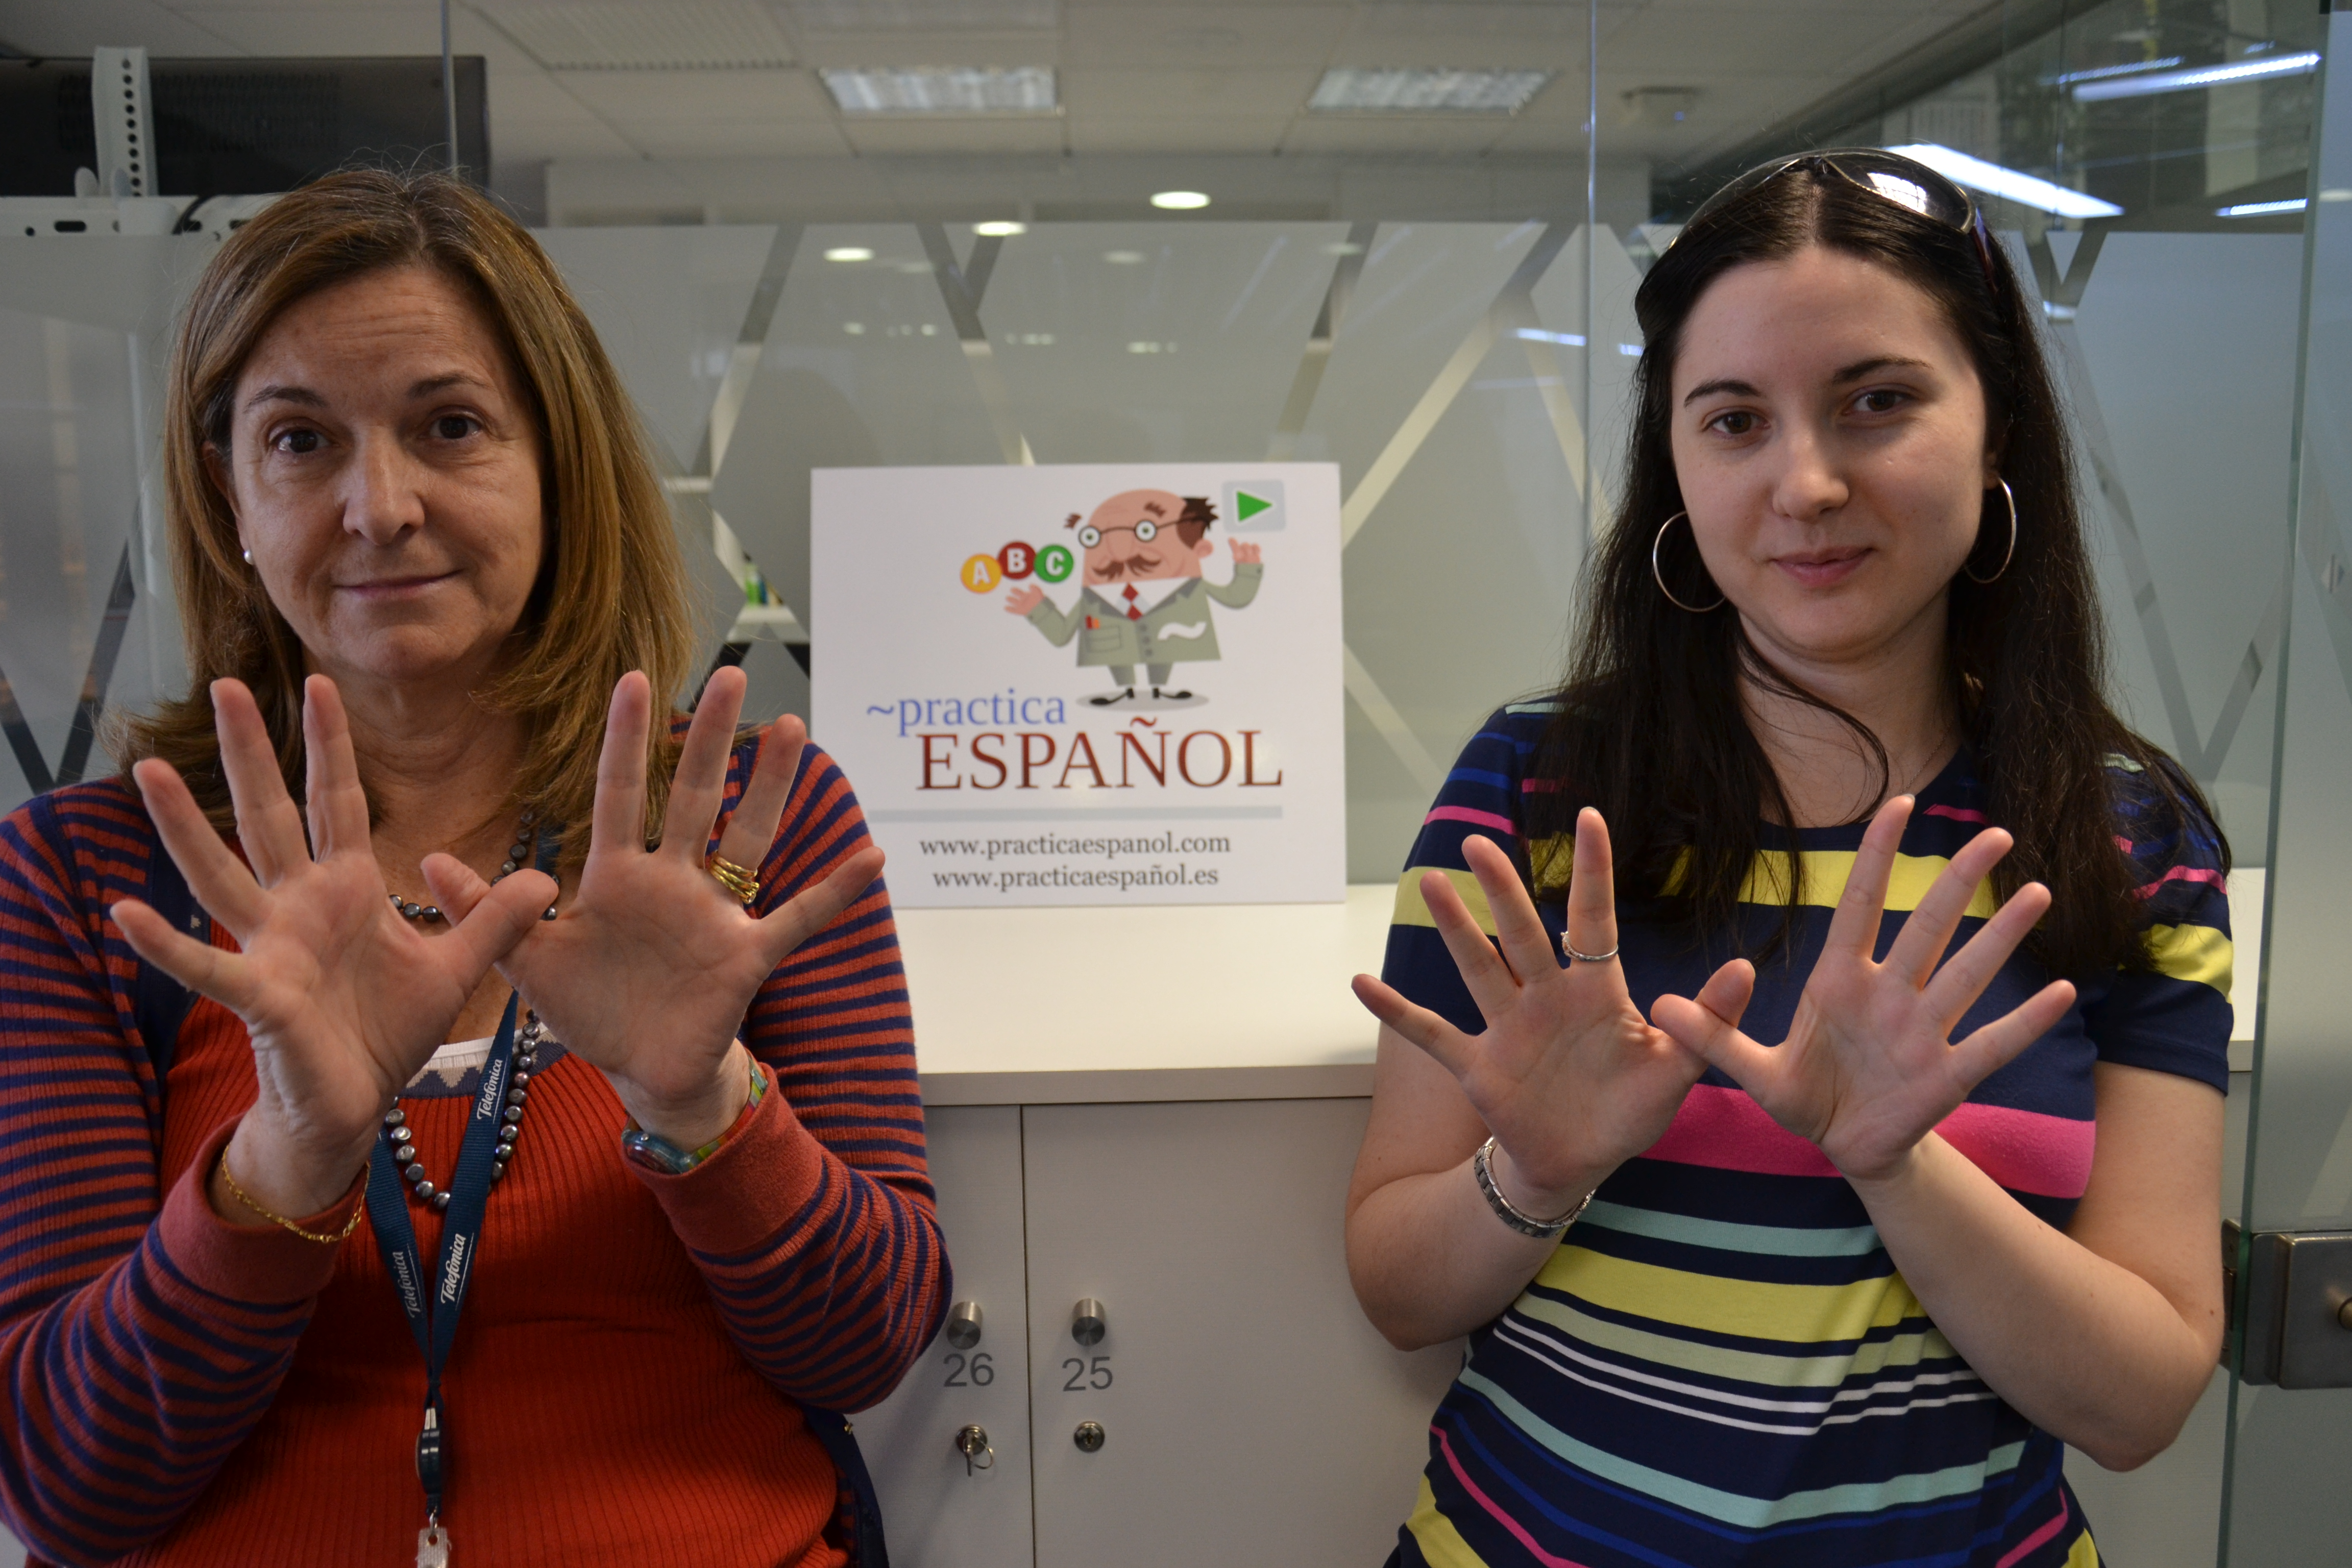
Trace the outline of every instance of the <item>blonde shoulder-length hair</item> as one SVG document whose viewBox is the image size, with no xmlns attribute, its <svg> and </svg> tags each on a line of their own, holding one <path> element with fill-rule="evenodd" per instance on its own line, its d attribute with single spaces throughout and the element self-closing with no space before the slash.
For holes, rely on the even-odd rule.
<svg viewBox="0 0 2352 1568">
<path fill-rule="evenodd" d="M 254 690 L 292 797 L 304 798 L 301 700 L 305 650 L 241 555 L 234 510 L 206 469 L 206 447 L 228 454 L 236 385 L 255 347 L 292 304 L 331 286 L 385 268 L 427 267 L 467 289 L 496 326 L 533 408 L 542 463 L 546 548 L 541 573 L 496 678 L 476 696 L 488 709 L 524 716 L 527 751 L 505 811 L 532 810 L 545 823 L 588 823 L 608 696 L 623 673 L 644 669 L 658 701 L 681 691 L 693 653 L 685 565 L 634 405 L 593 331 L 547 256 L 523 228 L 467 184 L 443 174 L 359 171 L 332 174 L 280 198 L 230 237 L 205 271 L 184 316 L 171 361 L 164 421 L 165 526 L 171 541 L 192 685 L 186 694 L 121 724 L 113 749 L 122 768 L 151 755 L 174 765 L 216 826 L 228 833 L 235 824 L 207 689 L 212 680 L 234 676 Z M 659 724 L 647 769 L 648 824 L 659 823 L 677 746 Z M 567 843 L 567 864 L 585 854 L 583 832 Z"/>
</svg>

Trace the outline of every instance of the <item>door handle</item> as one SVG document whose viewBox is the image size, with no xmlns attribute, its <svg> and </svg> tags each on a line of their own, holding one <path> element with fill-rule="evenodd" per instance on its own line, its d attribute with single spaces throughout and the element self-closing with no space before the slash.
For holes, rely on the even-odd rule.
<svg viewBox="0 0 2352 1568">
<path fill-rule="evenodd" d="M 2294 1389 L 2352 1388 L 2352 1231 L 2243 1233 L 2235 1221 L 2223 1221 L 2222 1245 L 2228 1319 L 2222 1356 L 2246 1384 Z"/>
</svg>

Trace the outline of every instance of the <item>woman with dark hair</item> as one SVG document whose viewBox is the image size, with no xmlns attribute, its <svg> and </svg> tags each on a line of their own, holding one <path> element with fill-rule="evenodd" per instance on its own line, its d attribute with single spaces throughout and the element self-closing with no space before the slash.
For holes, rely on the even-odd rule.
<svg viewBox="0 0 2352 1568">
<path fill-rule="evenodd" d="M 2230 1008 L 2225 845 L 2194 784 L 2112 712 L 2063 424 L 2024 293 L 1968 194 L 1910 160 L 1861 149 L 1790 158 L 1755 169 L 1706 203 L 1649 273 L 1636 300 L 1645 342 L 1623 507 L 1591 564 L 1579 651 L 1558 694 L 1496 711 L 1462 754 L 1411 854 L 1382 978 L 1356 984 L 1383 1026 L 1373 1113 L 1349 1200 L 1348 1256 L 1368 1316 L 1401 1347 L 1471 1335 L 1469 1357 L 1433 1424 L 1432 1460 L 1394 1560 L 1403 1563 L 2090 1565 L 2098 1555 L 2061 1470 L 2064 1444 L 2126 1468 L 2168 1446 L 2211 1375 L 2222 1327 L 2216 1230 Z"/>
<path fill-rule="evenodd" d="M 929 1183 L 905 990 L 880 864 L 847 783 L 793 719 L 740 738 L 740 672 L 712 676 L 690 722 L 669 712 L 694 659 L 682 556 L 626 391 L 551 261 L 513 220 L 455 177 L 351 172 L 281 197 L 222 245 L 180 323 L 164 420 L 166 500 L 193 687 L 121 731 L 122 776 L 47 794 L 0 822 L 0 1121 L 14 1173 L 0 1219 L 0 1361 L 16 1418 L 0 1446 L 0 1517 L 41 1563 L 200 1565 L 612 1563 L 838 1566 L 855 1539 L 835 1458 L 840 1415 L 885 1397 L 938 1325 L 949 1284 Z"/>
</svg>

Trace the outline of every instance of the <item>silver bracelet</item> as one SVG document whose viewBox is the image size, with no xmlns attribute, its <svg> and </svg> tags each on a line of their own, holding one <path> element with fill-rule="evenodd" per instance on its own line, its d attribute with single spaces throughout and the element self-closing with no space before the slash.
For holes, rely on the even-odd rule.
<svg viewBox="0 0 2352 1568">
<path fill-rule="evenodd" d="M 1491 1158 L 1498 1140 L 1491 1135 L 1474 1154 L 1473 1171 L 1483 1195 L 1496 1216 L 1515 1232 L 1539 1239 L 1556 1239 L 1581 1215 L 1593 1199 L 1591 1192 L 1569 1213 L 1554 1220 L 1539 1220 L 1522 1212 L 1502 1194 L 1491 1172 Z"/>
</svg>

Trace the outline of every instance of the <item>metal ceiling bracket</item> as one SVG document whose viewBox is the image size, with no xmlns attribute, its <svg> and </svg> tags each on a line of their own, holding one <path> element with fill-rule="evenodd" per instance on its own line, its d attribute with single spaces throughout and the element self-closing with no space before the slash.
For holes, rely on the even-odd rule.
<svg viewBox="0 0 2352 1568">
<path fill-rule="evenodd" d="M 2236 1221 L 2225 1221 L 2221 1231 L 2230 1320 L 2223 1356 L 2235 1352 L 2235 1367 L 2243 1383 L 2292 1390 L 2352 1387 L 2352 1231 L 2242 1233 Z"/>
</svg>

